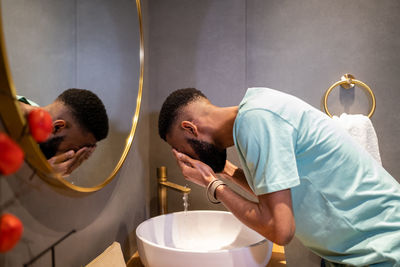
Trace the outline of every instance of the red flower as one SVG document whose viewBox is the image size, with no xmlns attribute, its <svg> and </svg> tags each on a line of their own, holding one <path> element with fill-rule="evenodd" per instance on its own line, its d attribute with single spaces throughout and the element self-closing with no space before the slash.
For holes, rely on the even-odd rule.
<svg viewBox="0 0 400 267">
<path fill-rule="evenodd" d="M 48 112 L 43 109 L 39 108 L 35 109 L 33 109 L 28 115 L 28 121 L 30 132 L 32 136 L 36 141 L 40 143 L 46 141 L 52 132 L 53 128 L 52 120 L 51 116 Z"/>
<path fill-rule="evenodd" d="M 17 171 L 21 167 L 24 157 L 24 153 L 17 143 L 16 143 L 10 138 L 5 134 L 0 132 L 0 174 L 7 175 L 11 174 Z"/>
<path fill-rule="evenodd" d="M 23 229 L 23 225 L 21 221 L 15 216 L 11 214 L 5 213 L 0 218 L 0 252 L 5 252 L 10 250 L 17 244 L 20 239 L 22 235 Z"/>
</svg>

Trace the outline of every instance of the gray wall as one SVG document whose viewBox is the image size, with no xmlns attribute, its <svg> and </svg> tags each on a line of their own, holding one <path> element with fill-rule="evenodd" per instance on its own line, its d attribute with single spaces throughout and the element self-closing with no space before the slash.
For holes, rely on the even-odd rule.
<svg viewBox="0 0 400 267">
<path fill-rule="evenodd" d="M 201 1 L 191 0 L 151 0 L 149 4 L 150 19 L 149 26 L 150 61 L 149 80 L 151 101 L 150 106 L 151 117 L 150 122 L 150 161 L 152 184 L 152 196 L 151 213 L 156 214 L 156 198 L 155 167 L 162 165 L 168 166 L 171 180 L 183 184 L 187 183 L 180 174 L 169 148 L 157 135 L 157 120 L 159 110 L 166 96 L 175 89 L 187 87 L 196 87 L 202 90 L 214 104 L 222 106 L 238 105 L 248 86 L 264 86 L 290 93 L 306 101 L 317 108 L 321 108 L 321 101 L 325 91 L 345 73 L 350 73 L 369 85 L 376 94 L 377 108 L 372 120 L 379 138 L 381 155 L 384 167 L 400 181 L 399 155 L 400 149 L 396 144 L 400 131 L 400 107 L 397 103 L 400 93 L 397 87 L 400 73 L 400 56 L 398 52 L 400 47 L 400 3 L 395 0 L 380 1 L 368 0 L 347 1 L 343 0 L 329 1 L 308 0 L 304 1 L 258 0 Z M 368 98 L 360 88 L 349 92 L 336 88 L 329 99 L 329 109 L 333 114 L 350 113 L 368 113 L 370 107 Z M 319 259 L 304 249 L 295 239 L 287 248 L 288 266 L 319 266 Z M 211 206 L 205 198 L 204 190 L 190 183 L 193 192 L 190 198 L 190 209 L 222 209 L 222 206 Z M 172 210 L 182 210 L 182 201 L 178 194 L 171 192 L 169 202 Z M 230 150 L 229 157 L 237 163 L 234 150 Z"/>
<path fill-rule="evenodd" d="M 22 239 L 12 251 L 0 255 L 0 266 L 21 266 L 47 247 L 73 229 L 78 230 L 55 248 L 56 266 L 82 266 L 89 262 L 115 241 L 120 243 L 126 259 L 136 251 L 136 243 L 135 230 L 138 224 L 148 217 L 149 210 L 146 204 L 148 193 L 149 138 L 148 93 L 145 87 L 142 104 L 141 115 L 133 145 L 124 165 L 113 181 L 102 190 L 88 195 L 76 194 L 50 186 L 34 175 L 29 166 L 25 165 L 14 175 L 0 178 L 0 212 L 10 212 L 19 217 L 24 225 L 24 233 Z M 100 97 L 115 108 L 117 115 L 123 109 L 131 114 L 128 120 L 120 121 L 121 117 L 111 117 L 111 123 L 124 129 L 131 124 L 131 119 L 135 105 L 138 84 L 136 63 L 140 51 L 132 45 L 131 33 L 137 33 L 136 8 L 135 1 L 127 0 L 111 1 L 2 1 L 3 6 L 13 7 L 10 12 L 21 12 L 28 19 L 43 26 L 45 33 L 41 36 L 39 31 L 31 33 L 24 28 L 22 36 L 16 32 L 10 32 L 16 37 L 20 37 L 21 46 L 25 43 L 36 49 L 28 58 L 16 53 L 12 55 L 17 62 L 39 64 L 41 68 L 35 69 L 19 64 L 22 69 L 14 69 L 18 74 L 17 89 L 27 87 L 39 89 L 37 95 L 52 100 L 57 93 L 52 91 L 75 86 L 102 87 L 108 89 Z M 103 155 L 103 163 L 97 165 L 97 172 L 104 178 L 109 172 L 104 163 L 112 158 L 114 154 Z M 51 266 L 51 258 L 49 253 L 32 266 Z M 81 19 L 78 33 L 75 26 L 76 10 L 80 11 Z M 52 44 L 42 44 L 49 35 L 55 37 Z M 132 91 L 120 96 L 117 90 L 121 88 Z M 45 14 L 35 18 L 38 12 L 28 9 L 34 7 Z M 32 73 L 39 75 L 48 74 L 48 79 L 40 79 Z M 96 29 L 95 23 L 104 23 L 103 27 Z M 115 148 L 111 153 L 120 153 L 120 148 Z M 80 39 L 81 46 L 77 46 L 75 37 Z M 47 88 L 50 96 L 43 92 L 43 87 Z M 8 13 L 8 17 L 21 15 Z M 104 36 L 109 30 L 113 34 Z M 66 53 L 57 58 L 58 53 Z M 59 24 L 53 23 L 61 19 Z M 125 142 L 125 134 L 121 141 Z M 99 149 L 95 153 L 102 153 Z"/>
<path fill-rule="evenodd" d="M 159 1 L 149 1 L 149 51 L 149 75 L 150 99 L 151 119 L 150 132 L 151 136 L 150 151 L 150 166 L 153 179 L 151 209 L 152 215 L 156 214 L 156 178 L 155 171 L 157 167 L 164 165 L 168 167 L 169 177 L 173 181 L 184 185 L 188 183 L 182 177 L 173 158 L 169 146 L 158 137 L 157 123 L 159 110 L 166 96 L 175 89 L 189 87 L 196 87 L 201 89 L 215 104 L 224 106 L 235 105 L 240 101 L 246 87 L 245 76 L 246 61 L 245 10 L 245 1 L 183 1 L 175 0 Z M 204 189 L 190 183 L 192 190 L 190 197 L 190 209 L 223 209 L 222 205 L 212 206 L 206 200 Z M 181 196 L 177 193 L 169 191 L 169 203 L 171 211 L 182 210 L 182 203 Z"/>
</svg>

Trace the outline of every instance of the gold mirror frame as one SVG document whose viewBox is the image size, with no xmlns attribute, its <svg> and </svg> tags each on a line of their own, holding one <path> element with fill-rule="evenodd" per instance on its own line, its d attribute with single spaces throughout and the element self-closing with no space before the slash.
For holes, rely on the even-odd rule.
<svg viewBox="0 0 400 267">
<path fill-rule="evenodd" d="M 140 45 L 140 64 L 139 87 L 136 102 L 136 107 L 134 115 L 132 119 L 132 126 L 122 154 L 116 166 L 109 176 L 99 185 L 92 187 L 80 187 L 68 182 L 59 174 L 54 172 L 44 156 L 35 140 L 30 135 L 26 133 L 26 120 L 19 108 L 16 96 L 16 91 L 8 61 L 5 44 L 1 11 L 1 2 L 0 5 L 0 46 L 1 50 L 0 57 L 0 115 L 4 126 L 9 135 L 20 144 L 25 153 L 25 160 L 32 169 L 34 169 L 37 175 L 50 184 L 80 192 L 84 192 L 88 193 L 98 191 L 104 187 L 114 179 L 126 159 L 134 138 L 138 122 L 142 97 L 144 66 L 144 43 L 141 6 L 140 0 L 136 0 L 137 11 L 139 23 Z"/>
</svg>

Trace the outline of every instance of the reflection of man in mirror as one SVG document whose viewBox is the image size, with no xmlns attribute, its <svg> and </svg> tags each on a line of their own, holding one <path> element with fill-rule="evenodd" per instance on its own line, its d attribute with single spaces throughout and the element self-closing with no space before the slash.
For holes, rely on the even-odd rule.
<svg viewBox="0 0 400 267">
<path fill-rule="evenodd" d="M 68 89 L 58 96 L 56 100 L 50 104 L 41 108 L 49 112 L 53 120 L 53 131 L 48 140 L 39 144 L 42 151 L 54 169 L 63 175 L 68 175 L 93 153 L 97 142 L 107 137 L 109 127 L 108 124 L 108 117 L 104 105 L 97 95 L 88 90 L 82 89 Z M 34 103 L 23 97 L 18 97 L 22 111 L 26 116 L 31 110 L 36 108 Z"/>
</svg>

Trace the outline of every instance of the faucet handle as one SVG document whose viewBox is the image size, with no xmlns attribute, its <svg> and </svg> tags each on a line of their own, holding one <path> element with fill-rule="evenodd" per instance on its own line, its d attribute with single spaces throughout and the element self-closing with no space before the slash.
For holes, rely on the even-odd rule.
<svg viewBox="0 0 400 267">
<path fill-rule="evenodd" d="M 161 181 L 166 181 L 167 179 L 167 167 L 163 166 L 157 168 L 157 178 Z"/>
</svg>

